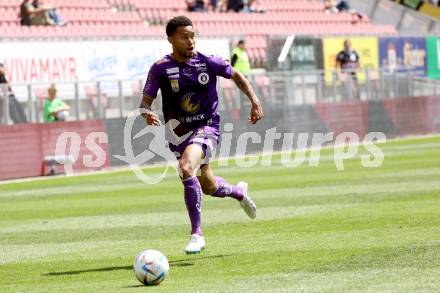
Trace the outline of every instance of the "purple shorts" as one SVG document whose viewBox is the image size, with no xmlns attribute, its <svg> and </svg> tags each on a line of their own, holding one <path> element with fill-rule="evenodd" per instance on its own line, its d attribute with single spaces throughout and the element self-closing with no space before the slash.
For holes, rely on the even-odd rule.
<svg viewBox="0 0 440 293">
<path fill-rule="evenodd" d="M 168 144 L 169 148 L 175 155 L 177 159 L 179 159 L 188 145 L 197 144 L 201 146 L 203 150 L 205 157 L 205 162 L 206 164 L 213 155 L 216 148 L 219 142 L 220 133 L 219 132 L 219 125 L 217 124 L 208 126 L 206 125 L 195 128 L 187 139 L 178 145 L 177 146 L 171 143 Z"/>
</svg>

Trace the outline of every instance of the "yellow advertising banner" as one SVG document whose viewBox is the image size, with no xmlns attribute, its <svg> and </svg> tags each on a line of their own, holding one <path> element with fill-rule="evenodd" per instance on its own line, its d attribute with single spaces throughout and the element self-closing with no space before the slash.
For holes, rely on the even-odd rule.
<svg viewBox="0 0 440 293">
<path fill-rule="evenodd" d="M 326 84 L 330 84 L 332 80 L 332 72 L 330 72 L 336 68 L 336 55 L 344 48 L 343 44 L 346 39 L 350 40 L 352 44 L 352 48 L 358 53 L 360 61 L 361 72 L 358 73 L 358 79 L 360 83 L 364 83 L 365 79 L 365 69 L 379 69 L 378 39 L 375 37 L 354 37 L 350 38 L 342 37 L 331 38 L 324 38 L 323 41 L 324 69 L 326 70 L 325 77 Z"/>
<path fill-rule="evenodd" d="M 419 10 L 420 12 L 428 15 L 439 20 L 440 18 L 440 9 L 439 7 L 429 3 L 425 2 L 420 8 Z"/>
</svg>

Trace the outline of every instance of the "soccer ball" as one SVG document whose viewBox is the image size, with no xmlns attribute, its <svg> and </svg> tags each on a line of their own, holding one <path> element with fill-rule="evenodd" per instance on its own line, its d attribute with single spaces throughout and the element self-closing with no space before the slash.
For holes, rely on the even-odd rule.
<svg viewBox="0 0 440 293">
<path fill-rule="evenodd" d="M 136 277 L 141 283 L 148 286 L 151 285 L 158 285 L 164 280 L 167 275 L 169 271 L 169 264 L 167 258 L 160 252 L 156 250 L 145 250 L 138 254 L 138 255 L 135 259 L 133 266 L 133 270 Z"/>
</svg>

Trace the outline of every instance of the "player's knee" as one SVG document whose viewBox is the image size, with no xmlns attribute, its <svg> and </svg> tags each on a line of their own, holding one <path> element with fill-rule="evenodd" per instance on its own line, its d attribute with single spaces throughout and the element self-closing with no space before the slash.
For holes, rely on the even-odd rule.
<svg viewBox="0 0 440 293">
<path fill-rule="evenodd" d="M 179 162 L 179 168 L 182 174 L 183 178 L 194 176 L 194 170 L 190 160 L 188 159 L 181 159 Z"/>
<path fill-rule="evenodd" d="M 209 182 L 210 183 L 206 183 L 201 184 L 202 190 L 203 193 L 207 195 L 211 195 L 215 193 L 217 189 L 216 185 Z"/>
</svg>

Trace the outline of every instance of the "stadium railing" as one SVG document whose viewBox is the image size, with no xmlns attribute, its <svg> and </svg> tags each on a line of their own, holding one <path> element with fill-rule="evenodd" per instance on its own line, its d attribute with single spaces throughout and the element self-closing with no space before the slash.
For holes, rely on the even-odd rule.
<svg viewBox="0 0 440 293">
<path fill-rule="evenodd" d="M 440 95 L 440 81 L 423 78 L 420 72 L 408 71 L 398 71 L 392 72 L 385 70 L 365 69 L 357 73 L 357 81 L 347 76 L 341 79 L 339 74 L 335 71 L 316 70 L 312 71 L 291 71 L 256 73 L 248 76 L 261 100 L 268 105 L 298 105 L 322 103 L 332 103 L 341 101 L 360 100 L 367 101 L 418 96 Z M 144 80 L 108 80 L 106 81 L 93 81 L 61 82 L 56 84 L 58 91 L 58 96 L 70 106 L 70 115 L 68 120 L 79 120 L 127 117 L 130 112 L 137 109 L 141 98 Z M 42 122 L 42 108 L 50 83 L 34 83 L 30 84 L 12 84 L 14 94 L 27 117 L 27 121 L 35 123 Z M 231 81 L 222 79 L 218 84 L 220 99 L 219 110 L 239 111 L 247 101 Z M 4 109 L 11 109 L 7 88 L 2 86 L 0 98 L 0 120 L 2 125 L 13 124 L 10 113 Z M 160 95 L 154 104 L 154 109 L 160 113 L 161 105 Z"/>
</svg>

